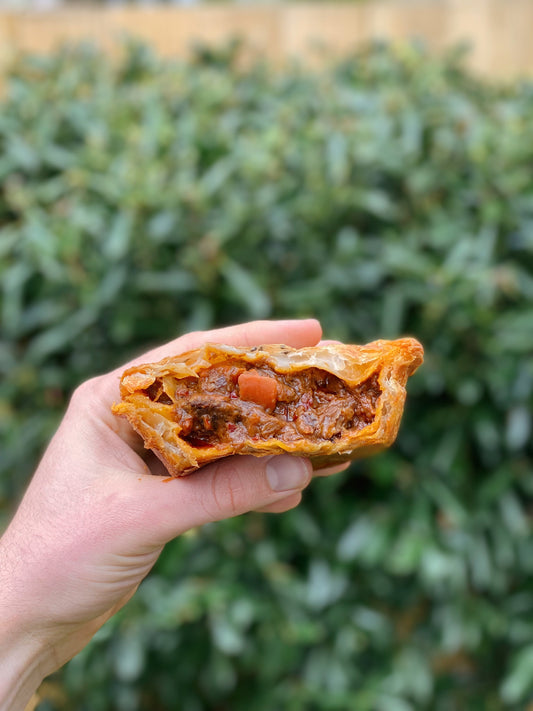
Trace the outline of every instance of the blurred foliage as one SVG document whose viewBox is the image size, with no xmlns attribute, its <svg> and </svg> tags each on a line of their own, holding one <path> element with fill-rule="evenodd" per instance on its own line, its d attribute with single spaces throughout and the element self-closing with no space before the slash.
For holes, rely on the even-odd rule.
<svg viewBox="0 0 533 711">
<path fill-rule="evenodd" d="M 0 115 L 1 433 L 0 504 L 5 521 L 77 383 L 176 333 L 259 317 L 317 315 L 328 336 L 358 342 L 410 333 L 425 343 L 427 362 L 413 379 L 400 437 L 391 451 L 355 465 L 350 472 L 312 483 L 301 508 L 281 516 L 251 515 L 196 531 L 170 545 L 132 602 L 98 634 L 94 642 L 53 679 L 43 709 L 227 711 L 376 711 L 525 709 L 533 698 L 532 386 L 533 382 L 533 87 L 526 85 L 499 87 L 479 83 L 464 70 L 458 53 L 436 60 L 414 46 L 370 47 L 319 74 L 294 67 L 281 74 L 260 63 L 243 69 L 236 50 L 199 52 L 188 65 L 160 60 L 143 47 L 131 47 L 116 65 L 88 50 L 66 50 L 49 59 L 26 58 L 13 69 Z"/>
</svg>

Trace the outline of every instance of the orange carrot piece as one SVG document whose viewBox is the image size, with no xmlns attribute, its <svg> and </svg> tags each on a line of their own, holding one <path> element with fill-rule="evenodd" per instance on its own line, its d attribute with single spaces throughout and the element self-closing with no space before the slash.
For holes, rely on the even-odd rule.
<svg viewBox="0 0 533 711">
<path fill-rule="evenodd" d="M 243 400 L 254 402 L 262 406 L 266 409 L 274 409 L 277 402 L 277 384 L 275 379 L 261 374 L 255 370 L 249 370 L 242 373 L 238 378 L 238 382 L 240 397 Z"/>
</svg>

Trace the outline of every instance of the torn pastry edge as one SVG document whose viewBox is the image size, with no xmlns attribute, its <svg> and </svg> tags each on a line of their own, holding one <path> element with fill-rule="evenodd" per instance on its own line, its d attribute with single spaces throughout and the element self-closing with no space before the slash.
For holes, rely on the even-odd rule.
<svg viewBox="0 0 533 711">
<path fill-rule="evenodd" d="M 309 458 L 315 469 L 337 464 L 372 455 L 390 446 L 396 438 L 403 414 L 406 396 L 405 383 L 423 361 L 423 348 L 413 337 L 390 341 L 380 340 L 361 346 L 334 344 L 297 349 L 281 345 L 271 345 L 247 348 L 208 343 L 198 349 L 164 359 L 158 363 L 133 366 L 122 374 L 120 389 L 123 400 L 112 407 L 114 414 L 125 417 L 143 439 L 145 448 L 154 451 L 173 477 L 180 477 L 191 473 L 204 465 L 235 454 L 261 456 L 286 453 Z M 342 451 L 331 452 L 331 441 L 315 442 L 303 437 L 295 442 L 285 442 L 274 438 L 261 442 L 246 440 L 237 454 L 232 445 L 195 448 L 179 437 L 179 424 L 169 428 L 169 419 L 154 411 L 152 402 L 145 408 L 126 399 L 147 388 L 158 378 L 168 374 L 178 378 L 197 377 L 199 372 L 224 361 L 229 357 L 242 358 L 251 365 L 265 363 L 281 374 L 314 368 L 319 368 L 336 376 L 352 387 L 364 382 L 378 371 L 378 383 L 381 391 L 373 421 L 356 432 L 347 432 L 336 439 L 335 446 Z M 353 440 L 353 447 L 341 449 L 346 440 Z M 144 370 L 158 370 L 157 374 L 138 372 Z"/>
</svg>

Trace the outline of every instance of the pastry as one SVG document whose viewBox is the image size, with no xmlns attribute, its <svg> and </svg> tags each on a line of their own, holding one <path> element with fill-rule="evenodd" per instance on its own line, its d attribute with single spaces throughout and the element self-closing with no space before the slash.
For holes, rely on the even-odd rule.
<svg viewBox="0 0 533 711">
<path fill-rule="evenodd" d="M 153 450 L 163 462 L 172 476 L 182 476 L 220 458 L 236 454 L 268 455 L 286 453 L 308 457 L 315 469 L 333 465 L 376 453 L 392 444 L 398 432 L 406 395 L 405 383 L 423 361 L 423 347 L 412 337 L 392 341 L 380 340 L 362 346 L 333 343 L 297 349 L 282 345 L 267 345 L 250 348 L 210 343 L 200 348 L 153 363 L 132 367 L 123 373 L 120 385 L 121 402 L 113 405 L 113 413 L 126 418 L 143 439 L 146 448 Z"/>
</svg>

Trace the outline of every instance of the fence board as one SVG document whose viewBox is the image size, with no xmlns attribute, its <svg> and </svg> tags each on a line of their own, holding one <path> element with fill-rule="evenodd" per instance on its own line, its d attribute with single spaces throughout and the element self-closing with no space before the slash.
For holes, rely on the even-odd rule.
<svg viewBox="0 0 533 711">
<path fill-rule="evenodd" d="M 161 54 L 184 56 L 195 42 L 219 44 L 235 36 L 243 36 L 252 51 L 279 62 L 299 57 L 308 62 L 320 60 L 316 47 L 328 48 L 330 54 L 342 54 L 373 38 L 401 40 L 419 37 L 436 51 L 461 41 L 471 44 L 470 66 L 480 73 L 494 77 L 507 78 L 519 75 L 533 75 L 533 0 L 372 0 L 362 4 L 333 3 L 257 5 L 202 5 L 190 7 L 161 6 L 157 7 L 111 7 L 64 9 L 47 12 L 0 13 L 0 72 L 16 51 L 49 52 L 64 42 L 76 42 L 86 38 L 109 52 L 117 47 L 125 33 L 151 42 Z"/>
</svg>

